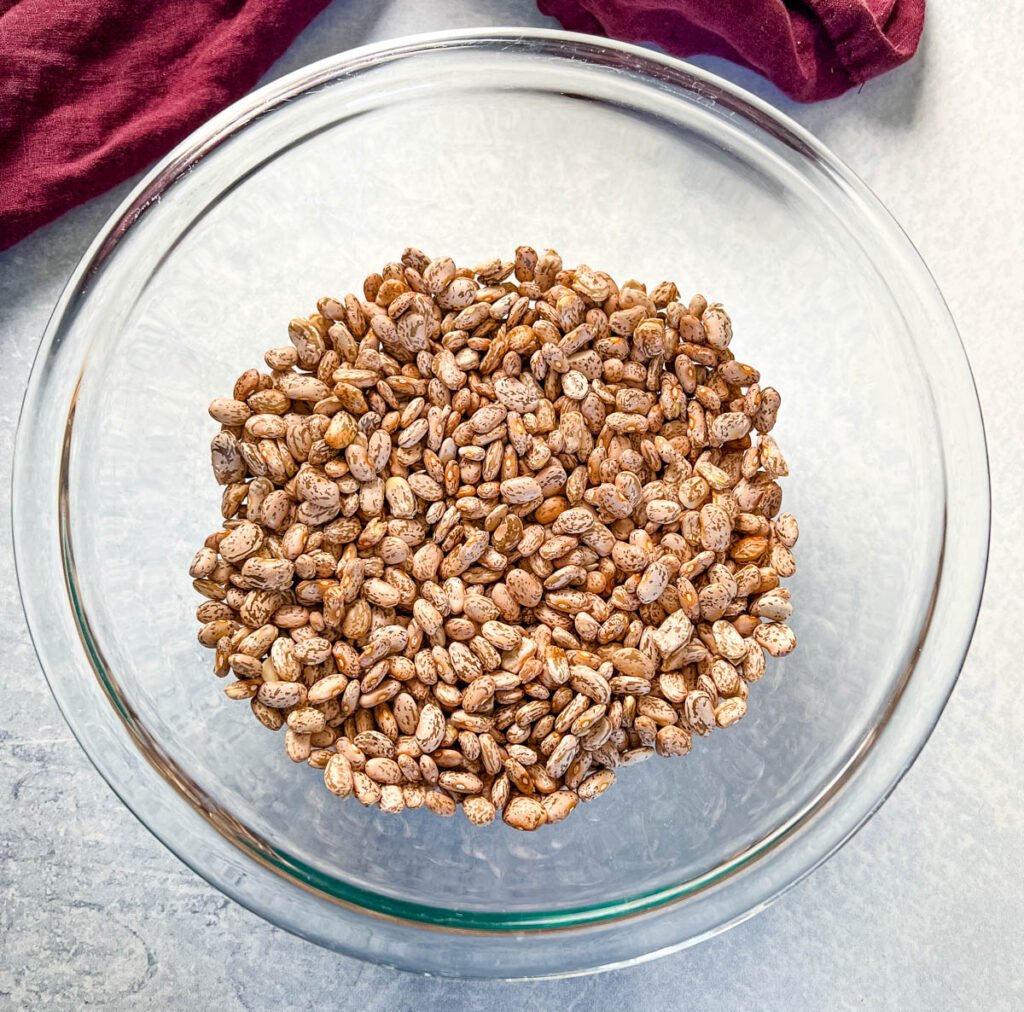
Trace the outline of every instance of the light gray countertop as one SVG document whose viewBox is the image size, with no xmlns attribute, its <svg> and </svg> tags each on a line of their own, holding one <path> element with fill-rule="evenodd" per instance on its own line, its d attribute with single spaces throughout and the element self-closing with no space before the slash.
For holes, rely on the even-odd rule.
<svg viewBox="0 0 1024 1012">
<path fill-rule="evenodd" d="M 759 916 L 699 947 L 639 967 L 584 979 L 523 984 L 456 982 L 414 977 L 337 956 L 276 930 L 217 893 L 170 854 L 123 808 L 80 751 L 55 707 L 33 654 L 17 595 L 9 535 L 9 477 L 18 409 L 40 333 L 72 267 L 128 187 L 92 201 L 0 256 L 0 782 L 0 1006 L 260 1009 L 338 1006 L 369 1009 L 586 1008 L 1024 1008 L 1024 882 L 1018 857 L 1024 844 L 1024 718 L 1020 639 L 1020 558 L 1024 527 L 1020 383 L 1024 372 L 1022 239 L 1024 235 L 1024 91 L 1015 59 L 1024 35 L 1024 8 L 1013 5 L 980 16 L 974 5 L 932 3 L 921 50 L 912 63 L 835 102 L 796 107 L 753 75 L 718 61 L 698 61 L 775 102 L 818 136 L 867 181 L 916 243 L 950 304 L 974 369 L 987 425 L 993 480 L 993 548 L 984 606 L 966 666 L 942 720 L 918 761 L 877 816 L 831 861 Z M 498 24 L 553 25 L 526 0 L 431 0 L 349 3 L 337 1 L 295 43 L 267 79 L 352 46 L 412 32 Z"/>
</svg>

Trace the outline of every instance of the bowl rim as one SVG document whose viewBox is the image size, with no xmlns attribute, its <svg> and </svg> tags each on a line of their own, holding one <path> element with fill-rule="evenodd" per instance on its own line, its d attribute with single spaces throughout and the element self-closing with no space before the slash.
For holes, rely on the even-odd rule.
<svg viewBox="0 0 1024 1012">
<path fill-rule="evenodd" d="M 882 804 L 919 754 L 955 685 L 972 637 L 982 597 L 990 531 L 989 475 L 983 423 L 971 370 L 949 311 L 919 254 L 888 212 L 859 178 L 807 131 L 765 101 L 707 71 L 668 56 L 625 43 L 552 29 L 483 28 L 412 35 L 363 46 L 312 63 L 257 89 L 206 122 L 154 166 L 110 216 L 77 265 L 50 318 L 34 360 L 19 419 L 12 480 L 12 525 L 19 590 L 34 649 L 63 716 L 93 765 L 127 807 L 171 851 L 207 881 L 257 913 L 301 934 L 302 929 L 262 907 L 242 876 L 231 884 L 191 854 L 136 794 L 129 794 L 110 757 L 103 756 L 78 712 L 63 669 L 73 660 L 87 667 L 116 707 L 118 695 L 91 646 L 74 588 L 74 569 L 67 540 L 66 498 L 51 503 L 60 518 L 60 551 L 68 599 L 81 639 L 59 665 L 51 663 L 55 652 L 25 573 L 29 531 L 38 530 L 44 519 L 30 511 L 22 493 L 39 439 L 35 429 L 51 356 L 58 349 L 62 324 L 135 221 L 191 167 L 233 135 L 297 95 L 346 72 L 439 49 L 493 45 L 534 55 L 545 45 L 554 43 L 580 58 L 610 58 L 644 74 L 644 82 L 674 85 L 743 115 L 755 125 L 827 167 L 851 192 L 878 226 L 904 245 L 908 259 L 947 320 L 954 366 L 963 370 L 974 446 L 982 455 L 971 460 L 981 481 L 945 489 L 976 498 L 984 513 L 984 529 L 971 532 L 977 563 L 960 589 L 973 585 L 975 591 L 957 606 L 960 627 L 959 648 L 945 662 L 946 672 L 929 694 L 929 718 L 896 746 L 899 753 L 877 780 L 858 809 L 819 841 L 813 857 L 754 903 L 759 910 L 812 872 L 846 842 Z M 271 848 L 251 848 L 237 826 L 216 825 L 215 813 L 204 813 L 224 844 L 246 850 L 243 859 L 358 915 L 392 921 L 414 929 L 489 935 L 512 932 L 542 934 L 616 924 L 649 913 L 676 909 L 695 893 L 723 881 L 714 873 L 702 879 L 592 908 L 547 912 L 505 913 L 450 911 L 392 898 L 348 884 L 347 896 L 326 889 L 313 869 L 297 869 Z M 817 817 L 876 753 L 877 733 L 832 782 L 799 815 L 771 835 L 769 847 L 747 852 L 725 869 L 729 878 Z M 670 951 L 729 927 L 753 912 L 746 906 L 710 928 L 658 951 Z M 159 776 L 165 789 L 171 782 L 121 716 L 125 728 L 147 760 L 146 772 Z M 898 706 L 916 668 L 913 660 L 879 727 L 884 728 Z M 65 419 L 58 486 L 63 488 L 74 402 Z M 922 630 L 922 648 L 934 617 L 934 608 Z M 946 576 L 940 562 L 935 594 Z M 951 449 L 943 440 L 944 460 Z"/>
</svg>

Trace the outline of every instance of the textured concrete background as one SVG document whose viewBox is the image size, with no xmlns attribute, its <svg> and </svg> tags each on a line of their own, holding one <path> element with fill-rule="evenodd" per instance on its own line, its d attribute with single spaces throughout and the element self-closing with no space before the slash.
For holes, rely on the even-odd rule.
<svg viewBox="0 0 1024 1012">
<path fill-rule="evenodd" d="M 127 187 L 97 199 L 0 256 L 0 685 L 0 1006 L 260 1009 L 339 1006 L 365 1009 L 606 1008 L 957 1008 L 1024 1008 L 1024 887 L 1018 859 L 1024 839 L 1024 716 L 1019 645 L 1020 547 L 1024 536 L 1019 383 L 1024 370 L 1024 271 L 1022 267 L 1024 90 L 1013 61 L 1024 38 L 1024 8 L 1010 5 L 980 18 L 975 5 L 933 3 L 920 54 L 911 64 L 836 102 L 812 108 L 793 106 L 752 75 L 715 61 L 700 61 L 783 106 L 864 177 L 909 233 L 930 266 L 957 320 L 974 369 L 987 422 L 994 486 L 993 554 L 985 603 L 969 659 L 945 715 L 916 765 L 878 815 L 839 855 L 759 917 L 698 948 L 637 968 L 580 980 L 510 985 L 421 979 L 338 957 L 272 928 L 215 892 L 162 848 L 118 802 L 75 744 L 53 704 L 32 652 L 16 593 L 9 535 L 9 476 L 17 412 L 39 336 L 67 275 Z M 527 0 L 430 0 L 351 3 L 337 1 L 299 38 L 268 79 L 349 47 L 401 34 L 452 27 L 549 24 Z"/>
</svg>

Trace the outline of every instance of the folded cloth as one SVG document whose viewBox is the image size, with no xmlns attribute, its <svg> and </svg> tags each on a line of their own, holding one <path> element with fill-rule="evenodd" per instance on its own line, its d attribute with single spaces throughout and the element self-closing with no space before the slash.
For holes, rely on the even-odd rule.
<svg viewBox="0 0 1024 1012">
<path fill-rule="evenodd" d="M 0 0 L 0 249 L 4 249 L 73 206 L 102 192 L 158 159 L 206 119 L 249 90 L 329 0 Z"/>
<path fill-rule="evenodd" d="M 925 0 L 537 0 L 542 12 L 558 18 L 566 28 L 633 42 L 652 43 L 677 56 L 708 54 L 722 57 L 759 71 L 793 99 L 806 102 L 832 98 L 911 59 L 917 47 L 924 24 Z"/>
</svg>

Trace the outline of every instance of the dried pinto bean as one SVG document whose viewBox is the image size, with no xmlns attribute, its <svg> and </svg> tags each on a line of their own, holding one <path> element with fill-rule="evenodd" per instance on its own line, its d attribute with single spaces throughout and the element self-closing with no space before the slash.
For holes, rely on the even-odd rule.
<svg viewBox="0 0 1024 1012">
<path fill-rule="evenodd" d="M 221 427 L 211 443 L 211 464 L 222 493 L 223 528 L 210 535 L 191 562 L 202 644 L 215 650 L 214 673 L 237 676 L 224 695 L 248 702 L 259 723 L 284 733 L 287 757 L 322 770 L 328 791 L 390 813 L 421 807 L 448 817 L 458 808 L 477 827 L 501 820 L 520 831 L 558 822 L 614 784 L 614 767 L 687 754 L 698 737 L 740 721 L 768 660 L 795 649 L 790 593 L 779 581 L 795 573 L 796 518 L 780 511 L 788 465 L 773 435 L 782 398 L 730 350 L 734 330 L 726 310 L 697 294 L 684 304 L 674 283 L 622 285 L 586 265 L 567 269 L 557 253 L 519 246 L 512 261 L 494 257 L 471 270 L 411 248 L 362 283 L 363 296 L 322 297 L 314 314 L 288 323 L 289 343 L 265 352 L 268 373 L 248 368 L 208 412 Z"/>
</svg>

